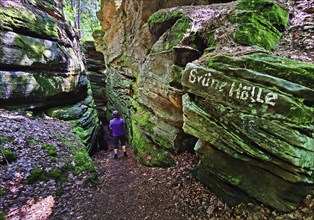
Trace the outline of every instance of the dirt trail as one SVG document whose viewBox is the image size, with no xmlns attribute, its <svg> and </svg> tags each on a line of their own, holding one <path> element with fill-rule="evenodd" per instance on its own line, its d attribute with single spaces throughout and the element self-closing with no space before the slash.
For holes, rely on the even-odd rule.
<svg viewBox="0 0 314 220">
<path fill-rule="evenodd" d="M 152 168 L 141 166 L 129 147 L 127 150 L 128 158 L 124 158 L 121 149 L 117 160 L 113 159 L 113 147 L 109 137 L 106 138 L 109 140 L 109 150 L 96 153 L 93 158 L 99 177 L 99 184 L 92 186 L 88 185 L 78 188 L 74 188 L 67 193 L 66 196 L 60 199 L 57 205 L 56 212 L 52 215 L 50 219 L 116 220 L 201 220 L 217 219 L 221 220 L 240 219 L 307 219 L 312 220 L 314 211 L 314 198 L 308 197 L 305 208 L 301 208 L 291 213 L 281 213 L 270 209 L 262 205 L 250 204 L 245 205 L 241 204 L 235 207 L 229 207 L 220 199 L 197 180 L 193 177 L 192 172 L 194 166 L 197 162 L 197 158 L 194 154 L 184 153 L 174 157 L 177 165 L 171 168 Z"/>
</svg>

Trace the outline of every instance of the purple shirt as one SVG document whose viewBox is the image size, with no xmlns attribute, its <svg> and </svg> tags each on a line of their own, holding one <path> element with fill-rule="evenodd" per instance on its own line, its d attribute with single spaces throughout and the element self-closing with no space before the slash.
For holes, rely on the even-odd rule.
<svg viewBox="0 0 314 220">
<path fill-rule="evenodd" d="M 125 135 L 125 131 L 124 126 L 125 122 L 124 119 L 120 118 L 115 118 L 110 120 L 109 126 L 112 130 L 112 136 L 115 137 L 123 135 Z"/>
</svg>

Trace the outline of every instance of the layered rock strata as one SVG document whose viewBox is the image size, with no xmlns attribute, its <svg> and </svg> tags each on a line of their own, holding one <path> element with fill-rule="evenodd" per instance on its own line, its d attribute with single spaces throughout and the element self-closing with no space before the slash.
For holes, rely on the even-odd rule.
<svg viewBox="0 0 314 220">
<path fill-rule="evenodd" d="M 200 159 L 196 169 L 196 175 L 202 182 L 210 187 L 230 204 L 236 204 L 242 202 L 261 202 L 280 210 L 287 211 L 295 208 L 307 194 L 313 193 L 314 146 L 313 107 L 313 81 L 314 65 L 310 62 L 306 63 L 278 56 L 284 52 L 283 42 L 288 42 L 287 37 L 293 33 L 289 25 L 287 8 L 283 8 L 283 2 L 266 0 L 260 1 L 250 1 L 244 0 L 223 4 L 168 8 L 173 1 L 166 3 L 162 1 L 128 1 L 124 0 L 111 24 L 111 28 L 106 31 L 101 41 L 97 42 L 97 49 L 103 52 L 105 62 L 108 67 L 106 71 L 108 81 L 107 88 L 110 98 L 108 108 L 118 108 L 127 119 L 128 123 L 130 144 L 142 163 L 151 166 L 174 165 L 168 152 L 174 153 L 194 147 Z M 305 41 L 301 48 L 305 55 L 313 53 L 308 48 Z M 179 5 L 189 5 L 195 2 L 180 1 Z M 309 55 L 304 61 L 312 60 Z M 207 4 L 212 2 L 197 2 L 201 4 Z M 289 8 L 290 14 L 294 12 L 293 8 Z"/>
<path fill-rule="evenodd" d="M 61 107 L 67 105 L 77 106 L 79 102 L 83 102 L 88 111 L 96 114 L 93 104 L 85 104 L 94 102 L 90 98 L 88 81 L 85 73 L 85 69 L 79 46 L 78 37 L 74 30 L 64 18 L 62 1 L 57 0 L 53 1 L 42 1 L 2 0 L 0 3 L 0 64 L 0 105 L 13 108 L 22 108 L 37 111 L 44 111 L 52 107 Z M 98 129 L 98 119 L 90 114 L 89 126 L 93 127 L 93 132 L 88 135 L 94 137 Z M 79 112 L 82 114 L 70 116 L 72 111 L 66 113 L 69 118 L 81 119 L 84 115 L 86 110 Z M 74 127 L 85 129 L 80 123 L 76 123 Z"/>
</svg>

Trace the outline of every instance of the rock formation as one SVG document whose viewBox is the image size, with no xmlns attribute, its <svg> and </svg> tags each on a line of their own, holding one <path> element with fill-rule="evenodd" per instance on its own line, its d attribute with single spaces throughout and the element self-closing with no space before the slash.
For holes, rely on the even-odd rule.
<svg viewBox="0 0 314 220">
<path fill-rule="evenodd" d="M 64 18 L 62 1 L 58 0 L 52 1 L 43 1 L 1 0 L 0 5 L 0 106 L 15 108 L 22 108 L 35 111 L 44 111 L 51 116 L 57 117 L 66 120 L 70 120 L 74 129 L 84 142 L 88 149 L 94 145 L 99 127 L 97 115 L 93 100 L 88 92 L 89 88 L 88 81 L 85 73 L 85 69 L 79 46 L 78 37 L 71 26 Z"/>
<path fill-rule="evenodd" d="M 108 109 L 119 109 L 128 122 L 129 138 L 130 144 L 142 163 L 149 166 L 173 166 L 171 154 L 195 147 L 200 160 L 196 170 L 197 177 L 221 196 L 230 204 L 236 204 L 242 202 L 260 202 L 283 211 L 294 209 L 307 194 L 313 193 L 314 170 L 313 103 L 313 55 L 308 44 L 301 48 L 309 62 L 302 62 L 289 55 L 288 37 L 293 34 L 294 27 L 290 27 L 293 17 L 288 20 L 288 9 L 279 1 L 250 1 L 244 0 L 221 4 L 209 4 L 223 1 L 167 1 L 124 0 L 111 24 L 111 28 L 107 30 L 101 40 L 97 41 L 96 50 L 103 52 L 106 66 Z M 185 5 L 190 6 L 170 8 Z"/>
</svg>

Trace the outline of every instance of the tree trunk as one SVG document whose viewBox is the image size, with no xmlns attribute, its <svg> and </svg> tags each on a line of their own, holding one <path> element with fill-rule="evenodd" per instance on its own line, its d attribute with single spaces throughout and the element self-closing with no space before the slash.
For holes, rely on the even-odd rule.
<svg viewBox="0 0 314 220">
<path fill-rule="evenodd" d="M 82 35 L 81 37 L 82 33 L 80 27 L 80 20 L 81 16 L 82 4 L 81 0 L 78 0 L 78 4 L 77 17 L 77 22 L 76 20 L 77 24 L 77 28 L 79 32 L 79 37 L 81 40 Z"/>
</svg>

